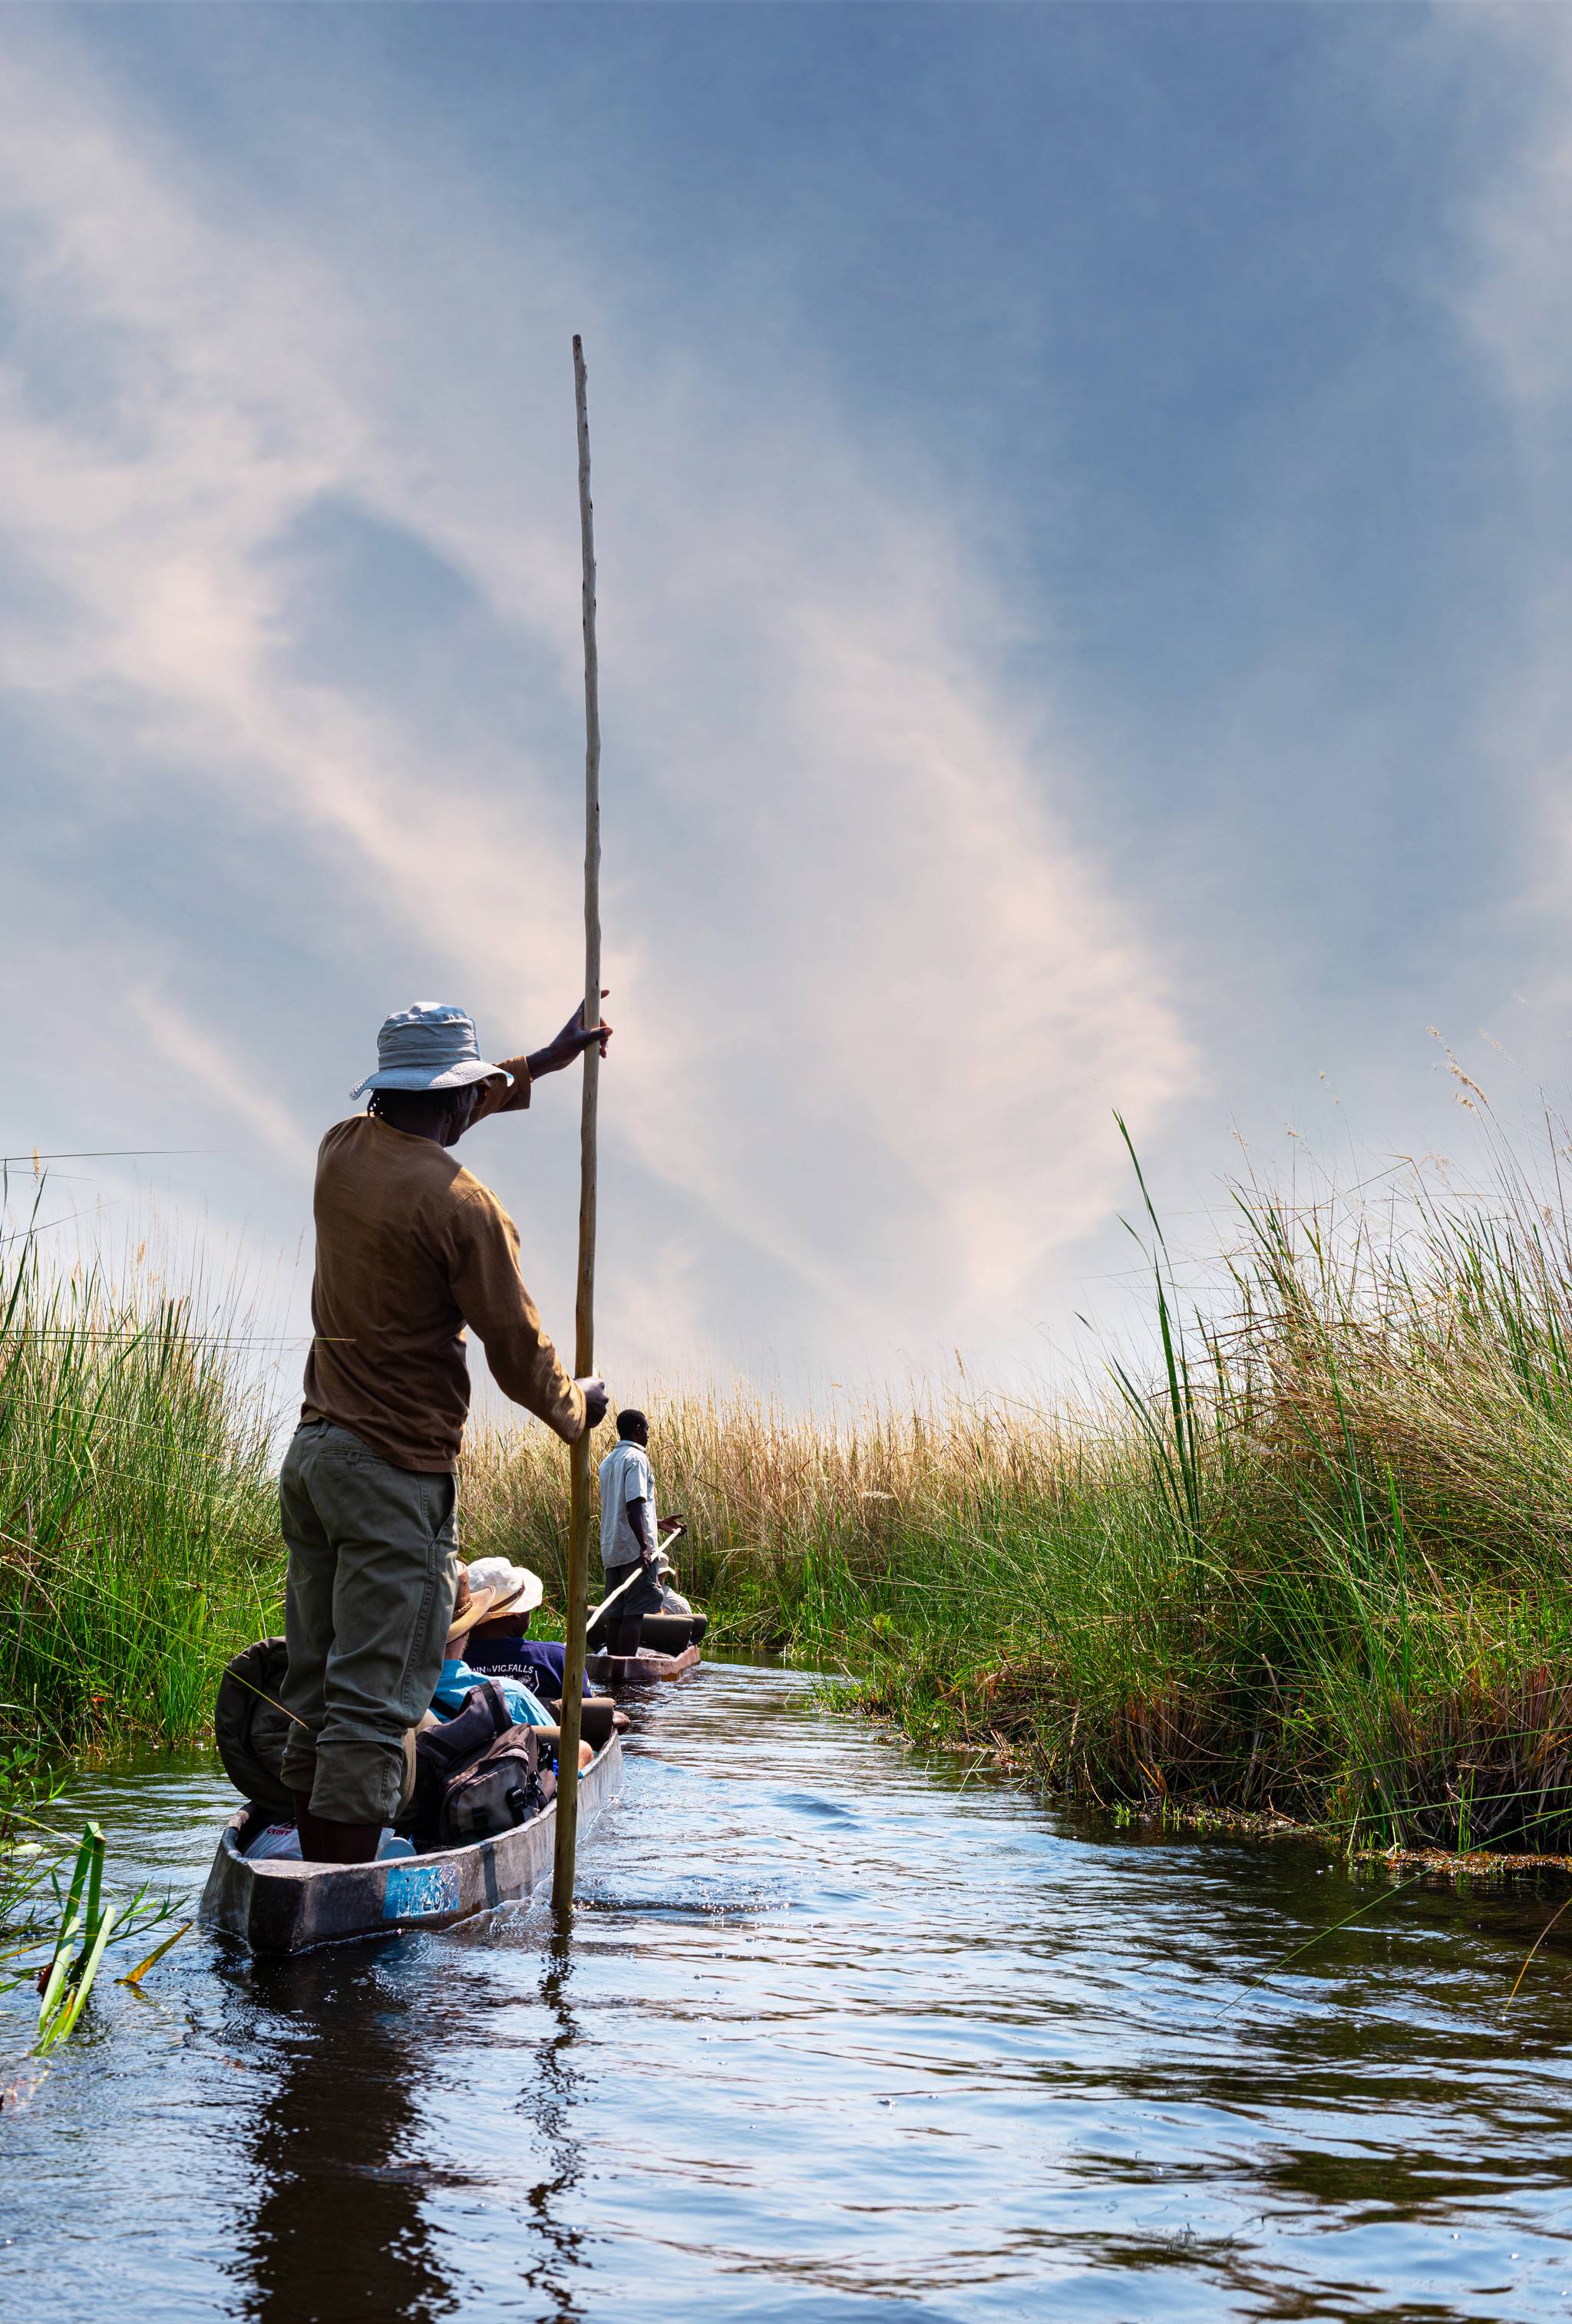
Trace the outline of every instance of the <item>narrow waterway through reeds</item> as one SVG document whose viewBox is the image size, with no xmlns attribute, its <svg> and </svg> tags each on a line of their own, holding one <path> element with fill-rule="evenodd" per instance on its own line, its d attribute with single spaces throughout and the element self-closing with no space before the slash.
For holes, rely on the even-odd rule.
<svg viewBox="0 0 1572 2324">
<path fill-rule="evenodd" d="M 1474 1891 L 1421 1883 L 1310 1950 L 1262 1988 L 1248 1979 L 1382 1891 L 1382 1875 L 1343 1869 L 1309 1844 L 1170 1833 L 1069 1816 L 953 1761 L 922 1761 L 825 1708 L 799 1674 L 716 1665 L 641 1712 L 622 1795 L 587 1849 L 571 1956 L 554 1959 L 539 1904 L 454 1932 L 271 1966 L 194 1935 L 159 1966 L 143 1999 L 111 1985 L 93 2002 L 90 2025 L 22 2110 L 0 2119 L 0 2310 L 67 2324 L 243 2317 L 279 2324 L 455 2318 L 845 2320 L 921 2319 L 1538 2318 L 1572 2310 L 1572 1914 L 1545 1943 L 1503 2022 L 1512 1979 L 1562 1892 L 1522 1881 Z M 105 1823 L 115 1866 L 196 1886 L 227 1793 L 207 1757 L 156 1755 L 82 1781 L 73 1795 Z M 23 2046 L 26 2000 L 14 1996 L 0 2037 Z"/>
</svg>

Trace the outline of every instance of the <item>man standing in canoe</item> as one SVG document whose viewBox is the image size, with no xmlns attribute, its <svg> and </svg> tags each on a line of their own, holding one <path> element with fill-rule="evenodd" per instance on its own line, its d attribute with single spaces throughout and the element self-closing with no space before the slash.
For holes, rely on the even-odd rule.
<svg viewBox="0 0 1572 2324">
<path fill-rule="evenodd" d="M 610 1028 L 584 1029 L 582 1010 L 544 1049 L 498 1065 L 482 1060 L 471 1017 L 449 1004 L 418 1004 L 386 1019 L 378 1037 L 378 1069 L 351 1094 L 373 1093 L 368 1110 L 329 1129 L 319 1148 L 314 1205 L 317 1239 L 313 1324 L 301 1422 L 281 1468 L 281 1522 L 289 1554 L 285 1625 L 289 1663 L 282 1703 L 293 1717 L 282 1775 L 295 1799 L 305 1858 L 329 1862 L 369 1861 L 396 1810 L 405 1778 L 406 1737 L 428 1708 L 440 1669 L 458 1581 L 454 1533 L 457 1463 L 469 1398 L 464 1327 L 481 1340 L 496 1384 L 570 1444 L 604 1417 L 609 1399 L 601 1379 L 568 1378 L 520 1276 L 517 1231 L 499 1202 L 446 1150 L 479 1120 L 527 1107 L 533 1080 L 566 1066 Z"/>
<path fill-rule="evenodd" d="M 618 1443 L 598 1467 L 604 1584 L 608 1599 L 620 1592 L 606 1618 L 608 1651 L 615 1656 L 633 1656 L 638 1652 L 643 1614 L 659 1610 L 664 1600 L 660 1578 L 659 1536 L 653 1471 L 648 1455 L 649 1423 L 643 1412 L 631 1407 L 617 1414 Z"/>
</svg>

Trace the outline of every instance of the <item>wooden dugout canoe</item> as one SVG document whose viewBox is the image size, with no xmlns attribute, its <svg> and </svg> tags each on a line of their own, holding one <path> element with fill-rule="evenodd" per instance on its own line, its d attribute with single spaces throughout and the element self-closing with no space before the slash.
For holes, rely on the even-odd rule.
<svg viewBox="0 0 1572 2324">
<path fill-rule="evenodd" d="M 200 1925 L 238 1940 L 258 1953 L 288 1954 L 413 1929 L 447 1927 L 480 1912 L 518 1899 L 552 1874 L 556 1818 L 554 1801 L 538 1817 L 498 1836 L 450 1849 L 360 1865 L 333 1866 L 276 1858 L 252 1864 L 243 1850 L 271 1819 L 249 1805 L 237 1811 L 223 1831 L 198 1913 Z M 614 1732 L 579 1776 L 580 1831 L 621 1786 L 621 1738 Z"/>
<path fill-rule="evenodd" d="M 690 1645 L 698 1646 L 707 1630 L 707 1617 L 700 1611 L 687 1616 L 649 1612 L 642 1617 L 639 1636 L 640 1652 L 651 1652 L 675 1658 Z M 589 1622 L 586 1642 L 591 1655 L 605 1652 L 609 1623 L 598 1615 Z"/>
<path fill-rule="evenodd" d="M 675 1656 L 643 1649 L 631 1657 L 595 1653 L 586 1657 L 586 1674 L 594 1683 L 617 1689 L 647 1686 L 684 1676 L 700 1665 L 701 1655 L 697 1645 L 689 1645 Z"/>
</svg>

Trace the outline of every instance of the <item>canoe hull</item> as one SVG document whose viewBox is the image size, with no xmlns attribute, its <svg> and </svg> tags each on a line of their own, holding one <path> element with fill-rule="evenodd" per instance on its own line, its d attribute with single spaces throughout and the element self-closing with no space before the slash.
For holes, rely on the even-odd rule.
<svg viewBox="0 0 1572 2324">
<path fill-rule="evenodd" d="M 442 1928 L 526 1895 L 552 1874 L 556 1819 L 554 1802 L 541 1815 L 508 1832 L 458 1849 L 364 1865 L 332 1867 L 275 1859 L 252 1864 L 241 1850 L 263 1819 L 251 1808 L 239 1809 L 222 1833 L 198 1914 L 201 1925 L 236 1939 L 258 1953 L 291 1954 L 419 1928 Z M 621 1739 L 614 1734 L 580 1775 L 580 1834 L 621 1785 Z"/>
<path fill-rule="evenodd" d="M 650 1686 L 663 1681 L 680 1678 L 699 1666 L 701 1658 L 698 1647 L 690 1644 L 680 1655 L 670 1655 L 643 1651 L 630 1657 L 598 1653 L 587 1656 L 586 1673 L 595 1684 L 616 1691 Z"/>
<path fill-rule="evenodd" d="M 642 1618 L 639 1632 L 639 1652 L 653 1653 L 675 1658 L 689 1646 L 700 1645 L 708 1626 L 706 1614 L 698 1612 L 685 1616 L 650 1612 Z M 608 1630 L 608 1618 L 590 1623 L 586 1640 L 592 1653 L 605 1653 Z"/>
<path fill-rule="evenodd" d="M 690 1645 L 698 1646 L 707 1630 L 707 1616 L 699 1613 L 689 1616 L 651 1614 L 643 1617 L 639 1637 L 639 1649 L 675 1657 Z"/>
</svg>

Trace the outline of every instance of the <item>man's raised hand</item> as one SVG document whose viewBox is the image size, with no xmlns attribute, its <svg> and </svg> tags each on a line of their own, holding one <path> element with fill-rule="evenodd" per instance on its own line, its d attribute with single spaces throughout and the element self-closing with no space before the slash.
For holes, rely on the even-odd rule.
<svg viewBox="0 0 1572 2324">
<path fill-rule="evenodd" d="M 587 1431 L 592 1431 L 605 1420 L 609 1407 L 609 1391 L 604 1379 L 592 1374 L 575 1382 L 584 1397 L 587 1417 Z"/>
<path fill-rule="evenodd" d="M 586 1028 L 584 1003 L 577 1010 L 553 1038 L 541 1049 L 529 1055 L 527 1061 L 532 1079 L 562 1069 L 573 1063 L 597 1039 L 603 1059 L 607 1054 L 607 1045 L 613 1028 L 604 1021 L 593 1029 Z M 602 988 L 602 999 L 609 996 L 609 988 Z"/>
</svg>

